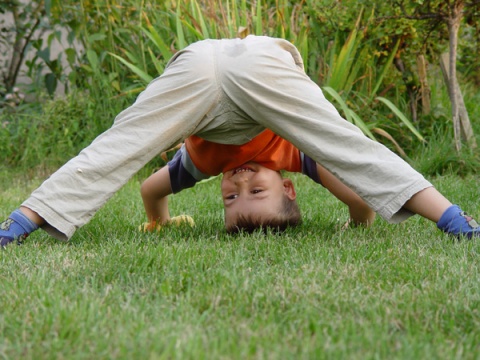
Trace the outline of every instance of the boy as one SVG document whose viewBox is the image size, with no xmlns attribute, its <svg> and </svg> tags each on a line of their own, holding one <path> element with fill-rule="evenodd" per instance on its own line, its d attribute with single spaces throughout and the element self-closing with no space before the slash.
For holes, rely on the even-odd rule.
<svg viewBox="0 0 480 360">
<path fill-rule="evenodd" d="M 226 145 L 209 142 L 195 136 L 187 138 L 184 145 L 167 165 L 151 176 L 142 184 L 141 193 L 149 223 L 143 224 L 142 230 L 147 231 L 159 230 L 161 225 L 171 221 L 168 209 L 167 196 L 193 186 L 199 181 L 222 173 L 221 190 L 225 213 L 225 225 L 228 232 L 233 233 L 242 230 L 249 232 L 261 227 L 283 230 L 288 226 L 295 226 L 301 221 L 300 214 L 296 200 L 296 192 L 292 180 L 282 178 L 280 171 L 301 172 L 308 176 L 314 181 L 321 184 L 349 207 L 351 221 L 357 225 L 361 224 L 368 225 L 374 221 L 375 214 L 361 198 L 337 179 L 324 168 L 302 153 L 291 144 L 267 129 L 246 144 L 240 145 Z M 183 217 L 184 222 L 191 219 Z"/>
<path fill-rule="evenodd" d="M 453 235 L 478 236 L 480 229 L 471 219 L 433 188 L 431 184 L 405 162 L 381 144 L 371 141 L 354 125 L 344 120 L 323 95 L 321 89 L 304 73 L 302 60 L 296 48 L 288 41 L 266 37 L 249 36 L 243 39 L 205 40 L 191 45 L 176 54 L 170 61 L 163 74 L 152 82 L 130 107 L 119 114 L 111 128 L 95 139 L 91 144 L 52 175 L 0 226 L 0 244 L 5 245 L 23 238 L 40 226 L 57 239 L 68 240 L 77 229 L 89 221 L 96 211 L 142 167 L 156 155 L 194 135 L 211 142 L 227 145 L 241 145 L 247 143 L 266 129 L 270 129 L 321 165 L 355 193 L 374 211 L 388 221 L 399 222 L 416 213 L 433 221 L 444 231 Z"/>
</svg>

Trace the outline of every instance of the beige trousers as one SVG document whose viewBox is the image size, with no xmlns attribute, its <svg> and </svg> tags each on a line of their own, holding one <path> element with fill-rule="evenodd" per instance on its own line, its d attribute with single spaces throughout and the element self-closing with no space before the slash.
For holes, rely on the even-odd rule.
<svg viewBox="0 0 480 360">
<path fill-rule="evenodd" d="M 325 99 L 320 88 L 305 75 L 301 58 L 295 47 L 288 41 L 266 37 L 249 36 L 245 39 L 207 40 L 195 43 L 175 55 L 162 75 L 156 79 L 140 94 L 135 103 L 117 116 L 111 128 L 99 136 L 86 148 L 47 179 L 23 204 L 36 212 L 46 220 L 45 230 L 58 239 L 68 240 L 77 229 L 87 223 L 99 208 L 154 156 L 180 142 L 193 133 L 211 141 L 229 144 L 243 144 L 265 129 L 269 128 L 321 164 L 362 197 L 380 216 L 392 222 L 404 220 L 412 214 L 401 208 L 410 197 L 431 184 L 399 157 L 382 145 L 365 137 L 359 129 L 341 117 L 332 104 Z"/>
</svg>

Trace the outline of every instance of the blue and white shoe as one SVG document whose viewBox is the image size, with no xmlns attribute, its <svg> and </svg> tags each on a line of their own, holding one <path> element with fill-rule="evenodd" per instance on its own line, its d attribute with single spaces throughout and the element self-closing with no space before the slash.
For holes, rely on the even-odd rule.
<svg viewBox="0 0 480 360">
<path fill-rule="evenodd" d="M 437 223 L 437 227 L 441 230 L 458 238 L 465 237 L 470 239 L 475 238 L 480 238 L 480 225 L 470 216 L 465 213 L 460 207 L 456 205 L 452 205 L 443 213 L 440 219 Z"/>
<path fill-rule="evenodd" d="M 4 221 L 0 225 L 0 247 L 4 247 L 11 243 L 15 243 L 20 244 L 28 237 L 30 233 L 38 229 L 38 226 L 25 216 L 21 211 L 17 209 Z"/>
</svg>

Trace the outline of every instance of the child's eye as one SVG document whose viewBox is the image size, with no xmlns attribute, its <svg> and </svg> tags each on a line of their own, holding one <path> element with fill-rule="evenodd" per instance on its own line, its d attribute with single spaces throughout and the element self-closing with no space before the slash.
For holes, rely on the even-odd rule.
<svg viewBox="0 0 480 360">
<path fill-rule="evenodd" d="M 259 189 L 255 189 L 251 191 L 252 194 L 256 194 L 261 192 L 264 190 Z"/>
<path fill-rule="evenodd" d="M 237 198 L 239 196 L 235 194 L 232 195 L 230 195 L 225 198 L 228 200 L 232 200 Z"/>
</svg>

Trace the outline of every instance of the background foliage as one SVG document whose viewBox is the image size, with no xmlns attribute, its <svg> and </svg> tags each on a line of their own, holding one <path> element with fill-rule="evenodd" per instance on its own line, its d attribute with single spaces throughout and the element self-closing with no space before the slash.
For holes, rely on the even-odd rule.
<svg viewBox="0 0 480 360">
<path fill-rule="evenodd" d="M 470 172 L 480 164 L 478 151 L 467 148 L 459 154 L 453 152 L 448 94 L 438 66 L 438 55 L 448 49 L 448 36 L 444 24 L 409 18 L 405 14 L 416 14 L 437 9 L 443 1 L 396 1 L 391 4 L 383 1 L 281 0 L 230 0 L 221 2 L 209 0 L 147 1 L 135 0 L 34 0 L 25 4 L 11 0 L 0 5 L 0 11 L 17 19 L 12 26 L 2 25 L 2 51 L 5 56 L 1 67 L 3 82 L 0 91 L 3 98 L 1 104 L 0 155 L 7 166 L 55 167 L 74 155 L 104 129 L 108 128 L 116 114 L 131 103 L 148 82 L 162 72 L 168 60 L 175 52 L 193 42 L 206 38 L 242 37 L 248 34 L 265 35 L 286 38 L 298 47 L 304 59 L 308 75 L 317 82 L 346 119 L 358 125 L 367 136 L 382 142 L 411 161 L 428 152 L 449 153 L 452 160 L 448 166 L 425 166 L 429 174 L 441 173 L 447 169 L 460 173 Z M 480 36 L 477 6 L 472 6 L 462 25 L 458 61 L 459 74 L 476 134 L 480 131 L 478 121 L 480 111 L 478 107 L 479 66 Z M 12 84 L 10 67 L 20 52 L 7 53 L 19 33 L 32 35 L 28 40 L 23 40 L 25 73 L 30 81 L 30 85 Z M 429 64 L 429 81 L 432 109 L 429 113 L 422 114 L 416 58 L 420 54 L 425 56 Z M 60 88 L 67 96 L 58 96 Z"/>
</svg>

